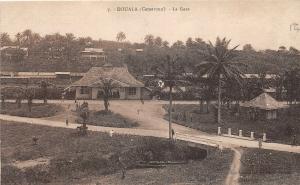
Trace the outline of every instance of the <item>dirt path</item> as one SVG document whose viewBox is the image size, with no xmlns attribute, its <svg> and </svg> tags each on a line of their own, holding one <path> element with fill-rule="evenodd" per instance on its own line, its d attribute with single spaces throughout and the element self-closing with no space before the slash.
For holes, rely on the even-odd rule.
<svg viewBox="0 0 300 185">
<path fill-rule="evenodd" d="M 165 112 L 162 107 L 162 105 L 168 103 L 164 101 L 147 101 L 143 104 L 139 101 L 111 101 L 111 110 L 112 110 L 130 119 L 137 120 L 141 126 L 134 128 L 119 128 L 95 126 L 89 125 L 89 130 L 95 131 L 106 132 L 113 130 L 117 133 L 124 134 L 128 134 L 146 136 L 163 137 L 168 138 L 168 121 L 163 118 Z M 186 127 L 173 123 L 174 130 L 178 133 L 177 138 L 183 140 L 210 145 L 218 145 L 225 148 L 241 147 L 254 148 L 258 148 L 258 141 L 246 140 L 221 136 L 210 134 Z M 74 120 L 70 119 L 67 127 L 65 121 L 66 114 L 60 114 L 55 117 L 45 118 L 28 118 L 5 115 L 0 115 L 0 120 L 14 121 L 42 125 L 70 128 L 76 129 L 79 124 L 76 124 Z M 294 146 L 276 143 L 267 143 L 263 142 L 262 148 L 273 150 L 300 153 L 300 146 Z M 103 109 L 103 103 L 100 101 L 88 101 L 90 109 L 100 110 Z M 70 109 L 74 109 L 74 101 L 66 101 L 62 102 L 57 100 L 49 100 L 48 103 L 53 103 L 66 105 L 70 105 Z M 188 102 L 182 101 L 175 104 L 184 103 L 194 103 L 192 102 Z"/>
<path fill-rule="evenodd" d="M 39 165 L 43 165 L 41 164 L 48 165 L 50 162 L 50 158 L 37 158 L 37 159 L 22 161 L 16 161 L 12 163 L 12 165 L 18 167 L 16 168 L 22 169 L 36 166 Z"/>
<path fill-rule="evenodd" d="M 240 170 L 241 166 L 241 158 L 243 151 L 240 149 L 232 148 L 232 149 L 234 152 L 234 157 L 231 165 L 230 170 L 227 176 L 225 181 L 225 185 L 239 185 Z"/>
</svg>

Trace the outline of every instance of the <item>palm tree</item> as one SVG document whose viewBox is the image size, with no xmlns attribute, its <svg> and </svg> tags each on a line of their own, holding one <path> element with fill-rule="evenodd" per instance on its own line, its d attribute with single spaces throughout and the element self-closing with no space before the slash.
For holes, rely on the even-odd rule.
<svg viewBox="0 0 300 185">
<path fill-rule="evenodd" d="M 18 33 L 15 35 L 16 39 L 16 43 L 19 48 L 21 45 L 22 38 L 22 34 L 20 33 Z"/>
<path fill-rule="evenodd" d="M 66 48 L 65 46 L 66 50 L 67 62 L 69 62 L 71 58 L 72 52 L 72 47 L 75 37 L 72 33 L 67 33 L 65 34 L 66 44 Z"/>
<path fill-rule="evenodd" d="M 300 86 L 299 82 L 300 80 L 300 76 L 299 69 L 295 68 L 285 72 L 283 82 L 284 88 L 286 89 L 287 93 L 287 103 L 292 104 L 294 100 L 296 104 L 297 96 L 299 96 L 300 90 Z"/>
<path fill-rule="evenodd" d="M 26 47 L 28 47 L 29 52 L 30 52 L 32 47 L 33 41 L 33 34 L 31 30 L 30 29 L 26 29 L 28 30 L 23 31 L 22 35 L 22 39 Z"/>
<path fill-rule="evenodd" d="M 91 86 L 96 87 L 97 87 L 101 89 L 102 95 L 101 93 L 104 102 L 105 112 L 108 113 L 109 111 L 109 102 L 112 96 L 112 90 L 116 88 L 120 87 L 120 82 L 118 82 L 110 78 L 100 78 L 99 81 L 98 81 Z"/>
<path fill-rule="evenodd" d="M 54 85 L 48 82 L 43 80 L 39 83 L 39 87 L 40 86 L 42 93 L 42 95 L 44 103 L 45 104 L 47 103 L 48 89 L 49 86 Z"/>
<path fill-rule="evenodd" d="M 145 36 L 144 40 L 146 45 L 151 46 L 155 45 L 154 44 L 154 40 L 155 40 L 153 35 L 149 34 Z"/>
<path fill-rule="evenodd" d="M 5 33 L 1 33 L 0 36 L 0 45 L 2 46 L 6 46 L 11 44 L 12 42 L 8 34 L 9 33 L 3 32 Z"/>
<path fill-rule="evenodd" d="M 126 38 L 126 36 L 124 32 L 119 32 L 116 37 L 117 41 L 117 42 L 121 42 L 125 40 Z"/>
<path fill-rule="evenodd" d="M 217 38 L 214 46 L 209 40 L 208 53 L 205 53 L 206 57 L 206 61 L 204 61 L 200 62 L 198 66 L 196 66 L 200 68 L 200 73 L 209 75 L 207 77 L 218 81 L 218 115 L 217 122 L 221 124 L 221 103 L 222 83 L 224 83 L 224 80 L 232 80 L 237 81 L 241 86 L 242 82 L 242 73 L 239 68 L 238 65 L 244 65 L 242 64 L 231 60 L 234 58 L 233 51 L 239 46 L 236 46 L 231 49 L 229 49 L 229 45 L 231 40 L 226 40 L 226 37 L 221 40 L 218 36 Z"/>
<path fill-rule="evenodd" d="M 173 89 L 175 89 L 179 91 L 181 91 L 182 90 L 178 87 L 181 85 L 187 84 L 188 82 L 182 77 L 180 71 L 181 73 L 182 68 L 178 65 L 175 65 L 175 62 L 178 61 L 178 58 L 173 58 L 171 61 L 171 57 L 168 55 L 167 54 L 166 61 L 166 65 L 162 65 L 161 68 L 157 67 L 156 69 L 158 73 L 156 76 L 158 78 L 162 80 L 164 86 L 169 88 L 169 106 L 168 113 L 169 119 L 168 117 L 169 125 L 169 139 L 171 139 L 173 138 L 172 131 L 172 103 L 173 99 L 172 95 Z"/>
<path fill-rule="evenodd" d="M 284 86 L 283 81 L 284 83 L 284 75 L 283 73 L 279 73 L 274 77 L 273 78 L 273 79 L 275 83 L 274 86 L 275 84 L 276 94 L 276 99 L 278 100 L 282 100 L 282 94 Z"/>
<path fill-rule="evenodd" d="M 28 107 L 28 111 L 31 112 L 32 108 L 33 101 L 34 95 L 34 89 L 32 88 L 28 88 L 28 86 L 26 90 L 25 91 Z"/>
</svg>

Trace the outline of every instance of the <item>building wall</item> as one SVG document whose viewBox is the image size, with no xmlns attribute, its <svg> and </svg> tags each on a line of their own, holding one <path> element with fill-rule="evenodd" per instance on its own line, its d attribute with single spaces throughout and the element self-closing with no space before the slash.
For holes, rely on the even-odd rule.
<svg viewBox="0 0 300 185">
<path fill-rule="evenodd" d="M 140 87 L 136 87 L 136 94 L 134 95 L 130 95 L 129 92 L 129 88 L 125 88 L 126 97 L 125 95 L 125 98 L 130 100 L 130 99 L 134 100 L 142 98 L 141 97 L 141 88 Z"/>
<path fill-rule="evenodd" d="M 76 99 L 91 99 L 92 95 L 92 90 L 90 89 L 88 94 L 81 94 L 80 90 L 81 92 L 81 87 L 76 87 L 76 94 L 75 95 Z"/>
<path fill-rule="evenodd" d="M 120 99 L 136 100 L 141 99 L 141 87 L 136 87 L 136 94 L 134 95 L 130 95 L 129 92 L 129 88 L 125 87 L 127 88 L 120 88 L 116 90 L 119 91 Z M 90 88 L 89 93 L 87 94 L 82 94 L 80 93 L 81 89 L 81 87 L 76 87 L 76 98 L 79 99 L 97 99 L 99 88 Z"/>
<path fill-rule="evenodd" d="M 97 99 L 98 91 L 101 89 L 97 88 L 92 88 L 92 99 Z"/>
<path fill-rule="evenodd" d="M 126 95 L 125 88 L 119 88 L 119 91 L 120 99 L 126 99 Z"/>
</svg>

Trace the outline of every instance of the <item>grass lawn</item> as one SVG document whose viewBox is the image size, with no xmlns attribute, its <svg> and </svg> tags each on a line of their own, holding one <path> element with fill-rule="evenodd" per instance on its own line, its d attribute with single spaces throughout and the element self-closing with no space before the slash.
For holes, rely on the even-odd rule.
<svg viewBox="0 0 300 185">
<path fill-rule="evenodd" d="M 241 176 L 240 181 L 241 185 L 272 185 L 276 184 L 293 185 L 300 183 L 300 154 L 297 154 L 285 152 L 280 152 L 268 150 L 250 149 L 245 149 L 242 157 Z"/>
<path fill-rule="evenodd" d="M 60 105 L 50 104 L 32 104 L 32 109 L 29 113 L 28 106 L 26 103 L 22 103 L 20 108 L 19 109 L 16 103 L 11 103 L 7 102 L 4 104 L 6 105 L 1 107 L 0 112 L 2 114 L 6 114 L 14 116 L 29 117 L 34 118 L 49 117 L 54 116 L 63 111 L 63 109 Z"/>
<path fill-rule="evenodd" d="M 201 130 L 202 131 L 215 134 L 217 133 L 217 127 L 220 126 L 222 127 L 222 132 L 227 133 L 227 128 L 232 128 L 232 134 L 238 135 L 238 130 L 243 130 L 243 135 L 249 137 L 250 137 L 250 132 L 254 132 L 255 138 L 262 138 L 263 133 L 267 133 L 267 138 L 269 141 L 281 143 L 291 144 L 292 137 L 289 133 L 290 128 L 294 128 L 294 132 L 297 137 L 297 144 L 300 145 L 300 121 L 297 115 L 289 115 L 285 114 L 275 120 L 261 120 L 253 121 L 230 115 L 226 109 L 222 109 L 222 119 L 225 120 L 225 124 L 219 125 L 215 122 L 215 118 L 214 111 L 212 111 L 208 114 L 193 114 L 197 116 L 193 120 L 193 122 L 189 121 L 184 121 L 176 119 L 175 116 L 176 113 L 173 113 L 173 121 L 179 124 Z M 189 112 L 196 113 L 199 109 L 199 105 L 190 105 L 176 104 L 174 107 L 175 112 Z M 164 107 L 167 108 L 167 106 Z M 167 114 L 166 117 L 167 120 Z"/>
<path fill-rule="evenodd" d="M 119 114 L 111 112 L 112 111 L 107 112 L 103 111 L 90 111 L 90 115 L 87 121 L 87 124 L 90 125 L 103 126 L 107 127 L 111 127 L 126 128 L 137 127 L 138 125 L 138 123 L 126 118 Z M 78 117 L 77 122 L 82 123 L 82 121 L 80 117 Z"/>
<path fill-rule="evenodd" d="M 197 184 L 222 184 L 228 172 L 232 158 L 232 152 L 226 150 L 221 153 L 217 150 L 212 150 L 206 158 L 206 151 L 202 149 L 189 147 L 183 142 L 178 142 L 174 145 L 165 139 L 124 135 L 115 135 L 111 138 L 107 133 L 89 132 L 87 137 L 76 136 L 75 130 L 34 125 L 1 121 L 1 159 L 2 165 L 1 174 L 2 184 L 7 184 L 11 183 L 20 184 L 42 184 L 47 183 L 64 185 L 92 181 L 104 178 L 108 175 L 116 178 L 110 178 L 110 183 L 115 184 L 125 182 L 129 184 L 143 184 L 147 182 L 154 182 L 154 184 L 163 184 L 185 182 L 197 182 Z M 138 161 L 148 161 L 146 160 L 167 161 L 191 161 L 184 164 L 172 165 L 168 165 L 164 168 L 160 169 L 136 169 L 136 165 Z M 20 169 L 13 165 L 16 161 L 21 162 L 38 159 L 43 158 L 49 159 L 49 164 L 41 164 Z M 120 181 L 120 169 L 126 167 L 128 172 L 124 181 Z M 38 138 L 37 145 L 34 145 L 32 140 L 33 136 Z"/>
</svg>

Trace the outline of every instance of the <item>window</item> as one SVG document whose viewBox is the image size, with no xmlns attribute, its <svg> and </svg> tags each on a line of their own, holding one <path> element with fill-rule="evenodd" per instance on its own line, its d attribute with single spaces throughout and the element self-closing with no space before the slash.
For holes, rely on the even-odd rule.
<svg viewBox="0 0 300 185">
<path fill-rule="evenodd" d="M 131 95 L 136 95 L 136 88 L 134 87 L 130 87 L 128 91 L 128 94 Z"/>
<path fill-rule="evenodd" d="M 89 90 L 88 87 L 81 87 L 80 92 L 80 94 L 89 94 Z"/>
</svg>

